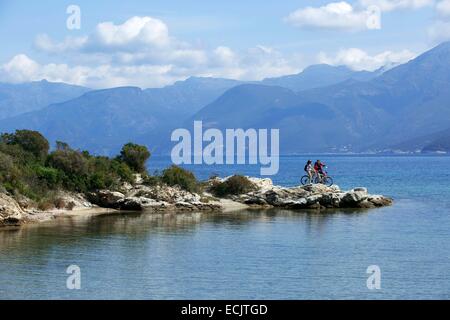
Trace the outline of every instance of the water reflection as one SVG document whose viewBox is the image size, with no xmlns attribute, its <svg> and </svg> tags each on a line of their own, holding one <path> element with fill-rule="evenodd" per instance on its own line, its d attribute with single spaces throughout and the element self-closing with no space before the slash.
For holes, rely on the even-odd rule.
<svg viewBox="0 0 450 320">
<path fill-rule="evenodd" d="M 74 245 L 81 241 L 118 236 L 125 237 L 129 240 L 143 240 L 153 235 L 179 235 L 193 233 L 200 228 L 202 224 L 208 224 L 215 228 L 239 229 L 246 228 L 249 224 L 257 222 L 264 223 L 270 223 L 277 219 L 300 224 L 310 232 L 319 233 L 324 231 L 329 221 L 343 215 L 356 215 L 365 214 L 367 210 L 355 209 L 316 211 L 298 211 L 274 209 L 266 210 L 246 210 L 224 213 L 206 213 L 202 212 L 186 213 L 145 213 L 141 212 L 111 213 L 104 215 L 81 217 L 61 217 L 52 221 L 27 226 L 20 228 L 0 231 L 0 251 L 18 249 L 23 250 L 32 249 L 33 254 L 46 247 L 59 244 Z"/>
<path fill-rule="evenodd" d="M 429 212 L 407 202 L 375 210 L 296 211 L 282 210 L 249 210 L 230 213 L 179 213 L 155 214 L 134 212 L 88 217 L 67 217 L 14 230 L 0 231 L 0 298 L 92 299 L 96 298 L 181 299 L 232 298 L 236 299 L 265 298 L 285 299 L 314 298 L 371 298 L 365 287 L 367 266 L 376 262 L 388 271 L 385 282 L 392 289 L 383 293 L 383 297 L 402 297 L 409 278 L 404 272 L 407 267 L 422 275 L 430 296 L 442 296 L 443 289 L 448 288 L 448 277 L 441 277 L 449 267 L 445 258 L 448 247 L 443 240 L 448 236 L 443 227 L 448 219 L 444 219 L 432 233 L 418 244 L 416 234 L 424 234 L 430 231 Z M 75 292 L 65 289 L 66 269 L 71 264 L 79 265 L 83 273 L 82 290 Z M 415 286 L 409 297 L 419 297 L 423 292 L 423 286 Z M 438 276 L 442 278 L 442 283 L 435 282 Z M 411 215 L 411 206 L 417 210 Z M 405 227 L 400 233 L 399 226 Z M 428 261 L 433 261 L 432 269 Z"/>
</svg>

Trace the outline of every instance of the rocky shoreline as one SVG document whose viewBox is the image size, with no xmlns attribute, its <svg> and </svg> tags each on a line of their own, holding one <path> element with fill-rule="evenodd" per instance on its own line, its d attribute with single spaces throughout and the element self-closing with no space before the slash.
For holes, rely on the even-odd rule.
<svg viewBox="0 0 450 320">
<path fill-rule="evenodd" d="M 24 224 L 49 220 L 62 216 L 101 214 L 126 211 L 165 212 L 221 212 L 252 208 L 258 209 L 279 208 L 295 210 L 306 209 L 313 209 L 317 210 L 339 208 L 373 208 L 391 205 L 394 201 L 386 196 L 369 194 L 366 188 L 357 188 L 347 191 L 341 191 L 338 186 L 328 187 L 320 184 L 294 187 L 284 187 L 273 185 L 271 179 L 249 178 L 254 186 L 252 191 L 242 194 L 218 198 L 213 196 L 209 188 L 212 184 L 222 182 L 227 179 L 214 178 L 205 182 L 204 191 L 201 195 L 183 190 L 177 186 L 173 187 L 164 185 L 146 186 L 138 178 L 135 184 L 124 184 L 117 191 L 101 190 L 85 195 L 81 194 L 61 192 L 61 196 L 67 205 L 65 208 L 43 211 L 31 208 L 8 195 L 0 193 L 0 227 L 11 226 L 20 226 Z"/>
</svg>

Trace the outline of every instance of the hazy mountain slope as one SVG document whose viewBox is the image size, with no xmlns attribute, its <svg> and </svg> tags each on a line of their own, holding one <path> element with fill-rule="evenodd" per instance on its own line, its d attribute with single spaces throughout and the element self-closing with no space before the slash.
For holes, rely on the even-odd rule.
<svg viewBox="0 0 450 320">
<path fill-rule="evenodd" d="M 446 129 L 450 124 L 450 43 L 444 43 L 404 65 L 398 66 L 371 80 L 365 82 L 350 80 L 331 86 L 302 91 L 295 94 L 291 91 L 288 100 L 283 90 L 269 90 L 263 86 L 241 86 L 239 91 L 234 88 L 196 114 L 194 118 L 222 128 L 233 128 L 238 125 L 244 127 L 281 128 L 282 152 L 287 153 L 347 150 L 362 151 L 382 149 L 389 145 L 402 142 L 415 137 Z M 262 97 L 267 103 L 257 100 L 255 96 Z"/>
<path fill-rule="evenodd" d="M 150 135 L 139 140 L 152 145 L 158 134 L 166 128 L 173 127 L 221 94 L 227 89 L 239 83 L 233 80 L 202 78 L 192 78 L 164 88 L 143 90 L 132 87 L 125 87 L 92 91 L 78 98 L 61 103 L 51 105 L 43 109 L 0 121 L 0 131 L 13 131 L 17 129 L 27 128 L 41 131 L 53 142 L 57 140 L 63 140 L 78 148 L 82 148 L 103 154 L 115 152 L 120 145 L 141 136 Z"/>
<path fill-rule="evenodd" d="M 436 151 L 450 152 L 450 129 L 449 129 L 438 134 L 436 138 L 429 143 L 424 146 L 422 150 L 422 151 L 427 152 L 438 152 Z"/>
<path fill-rule="evenodd" d="M 193 120 L 202 120 L 205 127 L 232 128 L 257 128 L 280 129 L 281 149 L 283 153 L 310 152 L 325 152 L 345 150 L 351 145 L 358 144 L 371 134 L 370 126 L 387 118 L 384 111 L 361 107 L 368 104 L 358 99 L 353 103 L 346 103 L 344 109 L 332 103 L 334 97 L 324 95 L 318 91 L 296 93 L 286 88 L 257 85 L 241 85 L 228 91 L 222 96 L 196 114 L 185 126 L 192 127 Z M 338 91 L 338 88 L 327 88 L 327 92 Z"/>
<path fill-rule="evenodd" d="M 88 88 L 60 83 L 53 83 L 43 80 L 43 81 L 18 84 L 12 84 L 0 83 L 0 119 L 2 119 L 28 112 L 41 109 L 51 104 L 61 102 L 75 98 L 85 93 L 90 90 Z"/>
<path fill-rule="evenodd" d="M 394 145 L 388 146 L 384 151 L 391 152 L 412 152 L 431 151 L 435 151 L 443 149 L 445 150 L 445 141 L 450 141 L 450 129 L 445 130 L 413 138 Z"/>
<path fill-rule="evenodd" d="M 33 129 L 42 132 L 52 143 L 56 140 L 64 141 L 77 148 L 85 149 L 102 154 L 107 154 L 116 152 L 121 144 L 131 141 L 136 135 L 154 130 L 160 126 L 160 119 L 164 117 L 164 112 L 149 104 L 147 95 L 140 88 L 128 87 L 112 89 L 92 91 L 78 98 L 59 104 L 52 105 L 42 110 L 33 112 L 10 119 L 0 121 L 0 125 L 3 131 L 11 131 L 22 128 Z"/>
<path fill-rule="evenodd" d="M 274 85 L 284 87 L 296 91 L 328 86 L 352 79 L 355 80 L 366 81 L 374 78 L 377 74 L 376 72 L 362 71 L 354 71 L 345 66 L 332 66 L 324 64 L 317 65 L 313 65 L 308 67 L 300 73 L 293 75 L 284 76 L 275 78 L 268 78 L 261 81 L 261 84 L 268 85 Z"/>
<path fill-rule="evenodd" d="M 237 85 L 241 84 L 241 82 L 235 80 L 215 78 L 211 78 L 191 77 L 184 81 L 179 81 L 169 86 L 162 88 L 146 89 L 145 91 L 154 104 L 164 106 L 165 109 L 171 110 L 180 117 L 192 115 L 204 106 L 212 101 L 229 89 Z"/>
<path fill-rule="evenodd" d="M 30 128 L 39 130 L 53 139 L 65 140 L 75 146 L 102 153 L 115 152 L 122 143 L 133 140 L 143 143 L 160 152 L 166 152 L 171 148 L 170 134 L 173 129 L 181 126 L 192 129 L 193 120 L 203 120 L 206 127 L 231 128 L 280 128 L 281 153 L 355 151 L 377 151 L 423 136 L 448 129 L 450 124 L 450 43 L 444 43 L 407 63 L 393 68 L 371 79 L 372 75 L 365 75 L 363 81 L 352 78 L 329 86 L 298 91 L 274 85 L 275 80 L 268 80 L 258 83 L 243 83 L 231 80 L 207 78 L 192 78 L 161 89 L 116 88 L 89 92 L 81 97 L 37 111 L 0 121 L 0 131 L 11 131 L 18 128 Z M 305 73 L 327 70 L 337 74 L 346 73 L 345 69 L 326 66 L 315 66 Z M 300 86 L 305 76 L 291 76 L 276 80 L 282 82 L 287 81 Z"/>
</svg>

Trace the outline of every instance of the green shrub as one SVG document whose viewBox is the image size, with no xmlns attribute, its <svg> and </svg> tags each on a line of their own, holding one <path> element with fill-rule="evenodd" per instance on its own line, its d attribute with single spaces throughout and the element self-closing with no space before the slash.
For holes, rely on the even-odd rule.
<svg viewBox="0 0 450 320">
<path fill-rule="evenodd" d="M 20 146 L 19 145 L 7 144 L 3 142 L 3 136 L 2 134 L 2 139 L 0 139 L 0 152 L 11 157 L 16 165 L 24 165 L 33 163 L 37 162 L 35 156 L 31 153 L 27 151 L 26 151 Z"/>
<path fill-rule="evenodd" d="M 135 173 L 139 172 L 146 177 L 145 163 L 150 155 L 146 147 L 129 143 L 123 147 L 121 155 L 113 159 L 108 157 L 91 155 L 88 151 L 73 150 L 67 143 L 57 141 L 55 150 L 48 155 L 48 142 L 39 132 L 26 130 L 19 130 L 12 134 L 0 134 L 0 192 L 8 192 L 17 197 L 24 196 L 40 203 L 41 208 L 48 209 L 52 193 L 61 188 L 68 191 L 83 192 L 93 191 L 99 189 L 117 190 L 123 182 L 133 182 Z M 58 207 L 62 205 L 59 203 L 53 202 Z"/>
<path fill-rule="evenodd" d="M 170 186 L 178 185 L 183 189 L 192 192 L 199 192 L 199 185 L 197 180 L 193 173 L 178 166 L 174 165 L 163 171 L 161 178 L 162 182 Z"/>
<path fill-rule="evenodd" d="M 39 160 L 44 160 L 48 153 L 49 149 L 49 144 L 47 140 L 40 133 L 36 131 L 26 130 L 18 130 L 13 134 L 7 134 L 9 133 L 2 134 L 1 139 L 4 143 L 11 145 L 18 145 L 24 150 L 29 152 L 35 156 Z"/>
<path fill-rule="evenodd" d="M 51 153 L 48 158 L 47 163 L 50 167 L 61 170 L 63 172 L 68 175 L 83 175 L 87 174 L 88 168 L 88 163 L 86 158 L 79 152 L 71 149 L 65 150 L 57 150 Z"/>
<path fill-rule="evenodd" d="M 60 173 L 57 169 L 46 167 L 41 166 L 37 166 L 34 170 L 38 178 L 45 182 L 48 187 L 50 188 L 54 188 L 58 186 L 60 182 Z"/>
<path fill-rule="evenodd" d="M 130 182 L 130 183 L 134 181 L 133 172 L 133 170 L 125 163 L 116 160 L 112 160 L 111 163 L 111 170 L 117 174 L 119 176 L 122 181 Z"/>
<path fill-rule="evenodd" d="M 219 197 L 230 195 L 238 195 L 242 194 L 247 193 L 255 189 L 254 184 L 246 177 L 239 175 L 235 175 L 222 182 L 218 182 L 212 185 L 210 189 L 213 194 Z"/>
<path fill-rule="evenodd" d="M 149 186 L 154 186 L 158 185 L 162 183 L 162 179 L 160 175 L 145 175 L 147 176 L 143 177 L 143 184 Z"/>
<path fill-rule="evenodd" d="M 130 168 L 139 173 L 147 171 L 145 165 L 151 154 L 145 146 L 143 146 L 131 143 L 127 143 L 129 144 L 124 145 L 118 158 L 120 160 L 127 164 Z"/>
<path fill-rule="evenodd" d="M 0 152 L 0 182 L 10 182 L 17 181 L 21 176 L 21 171 L 14 161 L 14 158 L 11 156 L 2 152 Z"/>
</svg>

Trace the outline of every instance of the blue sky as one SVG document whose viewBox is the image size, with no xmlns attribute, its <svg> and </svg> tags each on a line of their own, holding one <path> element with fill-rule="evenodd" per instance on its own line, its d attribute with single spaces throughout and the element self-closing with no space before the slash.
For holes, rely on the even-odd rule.
<svg viewBox="0 0 450 320">
<path fill-rule="evenodd" d="M 11 1 L 0 0 L 0 40 L 3 45 L 0 54 L 0 82 L 21 82 L 45 78 L 51 81 L 61 81 L 94 87 L 106 87 L 122 85 L 135 85 L 143 87 L 158 87 L 191 76 L 211 76 L 255 80 L 267 77 L 299 72 L 307 66 L 316 63 L 343 64 L 357 70 L 365 69 L 372 70 L 384 65 L 405 62 L 447 38 L 450 33 L 450 0 L 380 0 L 332 1 L 192 1 L 135 1 L 45 1 L 35 2 L 19 0 Z M 69 16 L 66 12 L 68 5 L 77 5 L 81 11 L 81 29 L 69 30 L 65 24 Z M 380 20 L 368 26 L 367 21 L 375 11 Z"/>
</svg>

